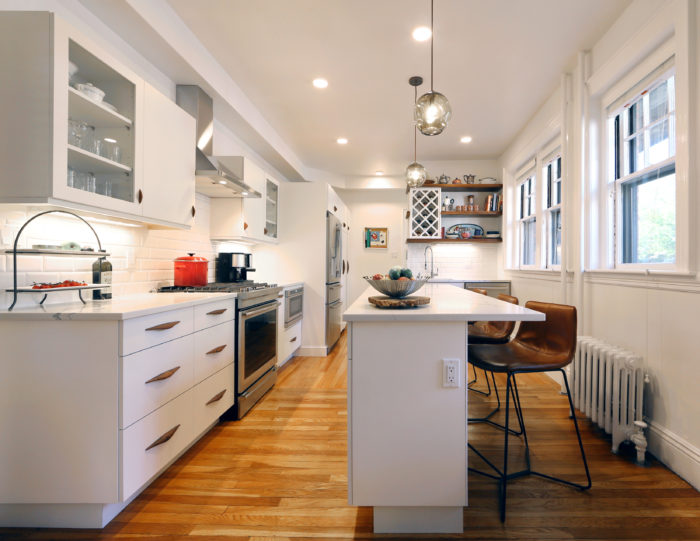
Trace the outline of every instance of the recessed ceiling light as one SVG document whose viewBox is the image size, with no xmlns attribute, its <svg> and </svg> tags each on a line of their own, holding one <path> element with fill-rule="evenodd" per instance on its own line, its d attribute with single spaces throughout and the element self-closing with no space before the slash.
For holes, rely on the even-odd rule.
<svg viewBox="0 0 700 541">
<path fill-rule="evenodd" d="M 414 29 L 412 33 L 413 39 L 420 42 L 426 41 L 431 38 L 432 33 L 431 28 L 424 26 L 419 26 Z"/>
<path fill-rule="evenodd" d="M 219 180 L 218 183 L 221 184 L 225 185 L 226 184 L 226 180 Z"/>
<path fill-rule="evenodd" d="M 317 78 L 312 81 L 313 86 L 319 89 L 323 89 L 327 87 L 328 86 L 328 82 L 326 79 L 322 78 Z"/>
<path fill-rule="evenodd" d="M 243 191 L 242 194 L 243 196 L 247 196 L 248 194 L 248 192 L 247 191 Z"/>
<path fill-rule="evenodd" d="M 377 170 L 375 173 L 376 176 L 383 176 L 384 174 L 384 172 L 380 170 Z"/>
<path fill-rule="evenodd" d="M 460 138 L 460 142 L 463 143 L 469 143 L 472 141 L 472 137 L 470 136 L 464 136 Z"/>
<path fill-rule="evenodd" d="M 341 145 L 344 145 L 348 143 L 348 139 L 343 137 L 341 137 L 337 139 L 337 143 Z"/>
</svg>

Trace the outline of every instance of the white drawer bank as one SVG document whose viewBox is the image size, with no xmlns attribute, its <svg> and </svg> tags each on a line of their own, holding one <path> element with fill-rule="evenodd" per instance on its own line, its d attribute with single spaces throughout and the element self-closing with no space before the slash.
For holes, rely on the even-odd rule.
<svg viewBox="0 0 700 541">
<path fill-rule="evenodd" d="M 103 527 L 169 465 L 205 433 L 234 402 L 235 294 L 148 294 L 128 299 L 80 304 L 65 304 L 0 313 L 0 420 L 0 526 L 67 527 Z"/>
</svg>

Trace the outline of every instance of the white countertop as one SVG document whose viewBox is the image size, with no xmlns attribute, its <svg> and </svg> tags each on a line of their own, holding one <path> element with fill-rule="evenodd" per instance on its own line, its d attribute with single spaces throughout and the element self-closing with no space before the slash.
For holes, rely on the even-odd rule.
<svg viewBox="0 0 700 541">
<path fill-rule="evenodd" d="M 496 279 L 492 280 L 482 279 L 477 279 L 445 278 L 436 277 L 429 279 L 428 283 L 462 283 L 466 282 L 471 283 L 510 283 L 510 280 L 506 280 Z"/>
<path fill-rule="evenodd" d="M 544 314 L 486 296 L 446 284 L 428 283 L 413 295 L 431 297 L 431 304 L 410 308 L 394 309 L 378 308 L 368 302 L 367 297 L 380 294 L 373 288 L 369 286 L 343 315 L 345 321 L 544 321 Z"/>
<path fill-rule="evenodd" d="M 79 302 L 38 305 L 31 307 L 16 308 L 12 311 L 4 310 L 0 312 L 0 320 L 18 319 L 33 320 L 123 320 L 152 314 L 173 309 L 184 308 L 213 301 L 236 298 L 236 293 L 149 293 L 145 294 L 116 298 L 109 300 L 87 300 L 86 305 Z"/>
</svg>

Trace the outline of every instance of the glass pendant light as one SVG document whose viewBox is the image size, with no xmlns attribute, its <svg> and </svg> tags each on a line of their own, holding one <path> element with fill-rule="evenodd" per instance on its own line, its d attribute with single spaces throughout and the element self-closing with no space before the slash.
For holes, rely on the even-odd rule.
<svg viewBox="0 0 700 541">
<path fill-rule="evenodd" d="M 417 146 L 417 133 L 415 125 L 414 128 L 414 161 L 406 169 L 406 180 L 408 188 L 416 188 L 423 185 L 427 177 L 427 172 L 423 165 L 417 162 L 416 156 Z M 422 77 L 418 76 L 414 76 L 409 79 L 409 84 L 414 87 L 414 104 L 417 97 L 417 88 L 423 81 Z"/>
<path fill-rule="evenodd" d="M 434 91 L 433 82 L 433 43 L 434 39 L 433 22 L 433 6 L 434 0 L 431 1 L 431 90 L 420 97 L 416 102 L 414 114 L 418 130 L 424 135 L 431 136 L 440 134 L 446 127 L 451 116 L 451 107 L 447 98 L 441 93 Z"/>
</svg>

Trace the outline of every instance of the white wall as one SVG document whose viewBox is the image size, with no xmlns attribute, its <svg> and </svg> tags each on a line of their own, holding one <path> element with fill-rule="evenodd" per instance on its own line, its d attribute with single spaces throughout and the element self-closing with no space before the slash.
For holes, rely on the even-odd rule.
<svg viewBox="0 0 700 541">
<path fill-rule="evenodd" d="M 350 210 L 350 224 L 348 253 L 351 264 L 349 287 L 348 304 L 352 304 L 368 286 L 362 277 L 380 273 L 386 273 L 393 265 L 404 265 L 406 246 L 404 240 L 404 215 L 407 203 L 405 189 L 391 190 L 336 190 Z M 388 240 L 386 249 L 364 247 L 364 227 L 388 227 Z"/>
<path fill-rule="evenodd" d="M 579 311 L 580 334 L 589 334 L 641 354 L 644 358 L 651 382 L 647 389 L 646 413 L 649 423 L 649 450 L 696 488 L 700 488 L 700 405 L 697 392 L 700 370 L 694 337 L 700 312 L 700 281 L 697 276 L 697 257 L 700 250 L 694 219 L 700 211 L 697 161 L 693 157 L 700 149 L 700 104 L 694 75 L 700 66 L 697 37 L 700 20 L 696 2 L 684 0 L 655 1 L 635 0 L 593 48 L 590 56 L 580 55 L 578 64 L 570 77 L 573 92 L 567 96 L 559 87 L 520 133 L 501 157 L 501 165 L 512 195 L 513 174 L 560 125 L 566 135 L 564 166 L 564 247 L 567 254 L 563 267 L 570 272 L 508 270 L 514 294 L 523 302 L 533 299 L 576 304 Z M 654 275 L 593 271 L 585 268 L 587 259 L 595 266 L 597 259 L 585 255 L 597 249 L 596 217 L 583 195 L 598 168 L 596 145 L 598 134 L 596 130 L 599 102 L 588 101 L 586 80 L 599 91 L 605 84 L 608 89 L 667 37 L 669 26 L 674 36 L 677 76 L 679 97 L 688 96 L 687 117 L 678 121 L 678 160 L 689 153 L 689 197 L 681 201 L 690 214 L 689 274 Z M 516 254 L 514 228 L 507 228 L 506 246 L 508 254 Z M 515 207 L 506 191 L 507 223 L 512 223 Z M 513 257 L 505 261 L 514 266 Z"/>
<path fill-rule="evenodd" d="M 325 355 L 325 265 L 327 184 L 322 182 L 304 183 L 286 182 L 280 184 L 280 213 L 278 219 L 279 245 L 257 245 L 252 248 L 254 264 L 257 269 L 254 278 L 259 281 L 266 281 L 280 284 L 304 281 L 304 322 L 302 328 L 302 341 L 299 355 Z"/>
</svg>

